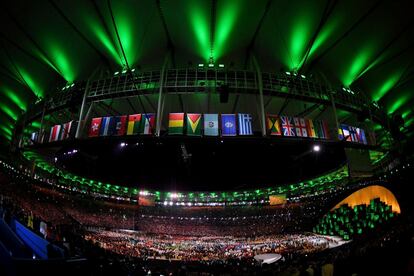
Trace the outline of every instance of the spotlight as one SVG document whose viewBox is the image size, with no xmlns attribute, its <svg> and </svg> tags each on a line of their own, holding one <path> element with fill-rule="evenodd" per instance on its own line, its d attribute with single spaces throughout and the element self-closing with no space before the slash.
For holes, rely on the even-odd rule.
<svg viewBox="0 0 414 276">
<path fill-rule="evenodd" d="M 318 145 L 314 145 L 313 147 L 313 151 L 315 152 L 319 152 L 321 149 L 322 148 Z"/>
<path fill-rule="evenodd" d="M 119 145 L 122 147 L 128 146 L 127 145 L 127 143 L 123 142 Z"/>
</svg>

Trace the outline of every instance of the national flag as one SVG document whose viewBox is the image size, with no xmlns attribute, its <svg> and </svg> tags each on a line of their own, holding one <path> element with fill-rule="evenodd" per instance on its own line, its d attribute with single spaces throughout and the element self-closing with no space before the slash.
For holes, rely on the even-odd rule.
<svg viewBox="0 0 414 276">
<path fill-rule="evenodd" d="M 129 115 L 128 119 L 127 134 L 128 135 L 135 135 L 139 133 L 141 120 L 141 114 L 132 114 L 134 115 Z"/>
<path fill-rule="evenodd" d="M 72 122 L 69 133 L 69 138 L 75 138 L 77 130 L 78 125 L 78 121 L 72 121 Z"/>
<path fill-rule="evenodd" d="M 341 142 L 344 138 L 344 136 L 343 131 L 341 127 L 339 127 L 338 130 L 338 138 Z"/>
<path fill-rule="evenodd" d="M 115 122 L 114 117 L 104 117 L 103 116 L 102 121 L 99 134 L 101 136 L 108 136 L 112 134 L 111 132 L 114 128 L 114 124 Z"/>
<path fill-rule="evenodd" d="M 345 139 L 345 141 L 352 141 L 351 138 L 350 129 L 349 131 L 349 126 L 344 124 L 341 124 L 340 127 L 342 130 L 343 135 L 343 139 Z"/>
<path fill-rule="evenodd" d="M 123 115 L 121 116 L 116 116 L 112 118 L 113 122 L 110 124 L 109 135 L 120 136 L 125 135 L 126 129 L 126 127 L 127 115 Z"/>
<path fill-rule="evenodd" d="M 349 125 L 349 129 L 352 143 L 353 142 L 359 142 L 357 134 L 356 127 L 350 126 Z"/>
<path fill-rule="evenodd" d="M 222 114 L 221 116 L 221 120 L 222 136 L 234 136 L 237 134 L 236 129 L 236 118 L 235 114 Z"/>
<path fill-rule="evenodd" d="M 100 117 L 98 118 L 94 118 L 92 119 L 90 128 L 88 137 L 95 137 L 99 136 L 99 132 L 102 122 L 102 118 Z"/>
<path fill-rule="evenodd" d="M 184 130 L 184 113 L 170 113 L 169 116 L 169 122 L 168 129 L 169 127 L 168 133 L 173 135 L 175 134 L 182 135 Z"/>
<path fill-rule="evenodd" d="M 204 135 L 207 136 L 217 136 L 219 135 L 219 131 L 218 114 L 204 114 Z"/>
<path fill-rule="evenodd" d="M 306 123 L 304 118 L 294 117 L 294 123 L 296 131 L 297 136 L 300 137 L 308 137 Z"/>
<path fill-rule="evenodd" d="M 281 116 L 281 122 L 283 134 L 285 136 L 296 136 L 296 131 L 292 121 L 292 118 L 288 116 Z"/>
<path fill-rule="evenodd" d="M 149 135 L 153 134 L 154 130 L 155 120 L 155 114 L 153 113 L 145 113 L 147 114 L 142 114 L 141 129 L 140 133 L 145 135 Z"/>
<path fill-rule="evenodd" d="M 59 137 L 61 129 L 61 125 L 56 125 L 52 127 L 51 130 L 49 138 L 49 142 L 58 141 L 59 139 Z"/>
<path fill-rule="evenodd" d="M 272 135 L 276 135 L 278 136 L 282 135 L 279 116 L 275 115 L 268 115 L 267 118 L 267 128 L 268 134 Z"/>
<path fill-rule="evenodd" d="M 62 129 L 60 137 L 60 140 L 65 140 L 69 138 L 70 133 L 72 125 L 72 121 L 68 122 L 62 125 L 63 126 Z"/>
<path fill-rule="evenodd" d="M 329 139 L 329 132 L 328 127 L 325 121 L 321 120 L 318 120 L 314 121 L 314 124 L 317 136 L 321 139 Z"/>
<path fill-rule="evenodd" d="M 38 134 L 38 132 L 34 132 L 32 133 L 31 134 L 31 139 L 33 142 L 37 142 Z"/>
<path fill-rule="evenodd" d="M 305 122 L 306 124 L 308 137 L 314 138 L 318 138 L 317 137 L 313 121 L 312 119 L 305 119 Z"/>
<path fill-rule="evenodd" d="M 39 135 L 40 139 L 39 137 L 39 142 L 42 144 L 46 141 L 50 140 L 48 138 L 48 132 L 43 129 L 41 129 Z"/>
<path fill-rule="evenodd" d="M 201 120 L 202 122 L 202 116 L 201 114 L 191 113 L 187 113 L 186 117 L 187 119 L 187 135 L 192 136 L 201 136 L 202 134 L 202 125 Z"/>
<path fill-rule="evenodd" d="M 356 131 L 357 131 L 358 139 L 360 143 L 367 144 L 367 139 L 365 133 L 365 131 L 361 128 L 357 128 Z"/>
<path fill-rule="evenodd" d="M 322 120 L 322 122 L 321 120 L 324 131 L 325 135 L 325 139 L 330 139 L 330 133 L 328 125 L 326 121 Z"/>
<path fill-rule="evenodd" d="M 239 113 L 238 116 L 238 131 L 239 135 L 253 135 L 252 124 L 252 116 L 249 114 Z"/>
</svg>

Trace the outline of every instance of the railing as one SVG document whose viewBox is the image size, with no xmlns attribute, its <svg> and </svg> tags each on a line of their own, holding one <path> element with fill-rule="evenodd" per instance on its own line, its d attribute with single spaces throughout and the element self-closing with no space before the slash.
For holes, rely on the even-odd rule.
<svg viewBox="0 0 414 276">
<path fill-rule="evenodd" d="M 158 93 L 161 83 L 161 71 L 146 71 L 144 72 L 134 72 L 120 73 L 108 78 L 91 81 L 87 87 L 85 83 L 79 84 L 70 89 L 57 92 L 48 99 L 33 106 L 27 113 L 26 122 L 30 122 L 41 116 L 44 109 L 46 114 L 73 105 L 81 105 L 83 95 L 87 89 L 87 102 L 99 101 L 111 99 Z M 361 93 L 355 92 L 349 93 L 339 88 L 334 89 L 327 83 L 293 74 L 262 72 L 263 93 L 268 96 L 295 98 L 310 102 L 331 105 L 331 96 L 338 107 L 356 113 L 370 110 L 375 119 L 381 120 L 385 118 L 382 111 L 371 103 L 368 98 Z M 165 78 L 163 82 L 163 91 L 168 94 L 203 93 L 215 93 L 217 88 L 224 84 L 229 88 L 229 93 L 242 94 L 258 94 L 259 89 L 256 71 L 240 70 L 224 70 L 224 68 L 194 68 L 192 69 L 168 69 L 165 74 Z"/>
</svg>

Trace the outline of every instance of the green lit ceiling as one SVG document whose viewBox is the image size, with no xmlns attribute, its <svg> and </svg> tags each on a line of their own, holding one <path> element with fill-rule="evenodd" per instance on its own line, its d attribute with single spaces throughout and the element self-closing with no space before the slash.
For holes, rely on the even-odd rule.
<svg viewBox="0 0 414 276">
<path fill-rule="evenodd" d="M 113 73 L 128 65 L 132 68 L 149 69 L 160 68 L 170 48 L 174 56 L 172 66 L 180 67 L 212 60 L 239 68 L 248 67 L 250 53 L 255 55 L 263 71 L 298 70 L 305 73 L 316 72 L 322 73 L 335 85 L 342 85 L 361 90 L 385 107 L 388 113 L 402 114 L 407 128 L 413 123 L 414 81 L 414 35 L 412 20 L 414 12 L 407 1 L 341 1 L 197 0 L 184 0 L 166 1 L 144 0 L 140 1 L 124 0 L 90 1 L 72 0 L 28 1 L 18 0 L 3 4 L 0 14 L 0 144 L 11 140 L 15 122 L 29 105 L 67 83 L 87 79 L 98 67 Z"/>
</svg>

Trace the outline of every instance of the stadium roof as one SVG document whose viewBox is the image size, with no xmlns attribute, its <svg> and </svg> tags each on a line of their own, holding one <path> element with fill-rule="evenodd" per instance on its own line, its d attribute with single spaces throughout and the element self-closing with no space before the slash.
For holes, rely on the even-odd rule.
<svg viewBox="0 0 414 276">
<path fill-rule="evenodd" d="M 10 1 L 0 11 L 0 141 L 11 140 L 15 123 L 28 106 L 60 86 L 79 80 L 85 80 L 98 68 L 104 68 L 113 73 L 127 67 L 141 69 L 160 69 L 169 50 L 173 55 L 173 66 L 178 67 L 213 62 L 237 68 L 245 68 L 251 53 L 255 56 L 263 70 L 278 71 L 322 72 L 332 84 L 360 89 L 384 106 L 389 114 L 396 113 L 403 115 L 406 127 L 413 125 L 414 79 L 414 35 L 413 24 L 414 12 L 409 1 L 345 1 L 325 0 L 321 1 L 221 0 L 190 0 L 168 1 L 164 0 L 120 1 L 76 1 L 30 1 L 18 0 Z"/>
</svg>

